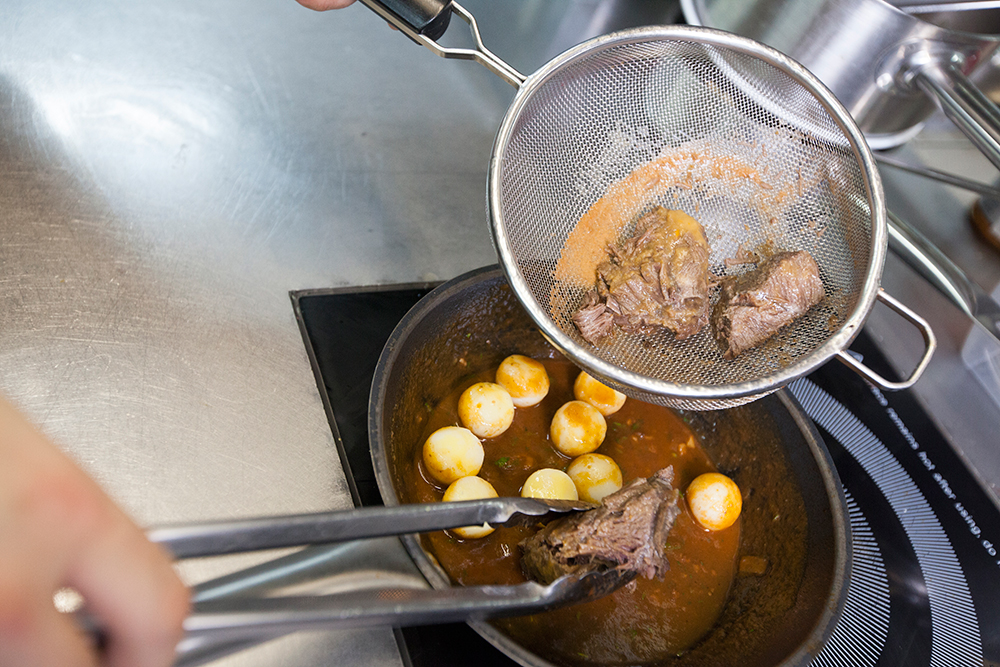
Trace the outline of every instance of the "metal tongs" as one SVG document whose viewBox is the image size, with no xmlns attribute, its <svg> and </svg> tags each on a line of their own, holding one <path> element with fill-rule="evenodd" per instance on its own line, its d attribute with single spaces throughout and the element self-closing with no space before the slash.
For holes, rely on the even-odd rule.
<svg viewBox="0 0 1000 667">
<path fill-rule="evenodd" d="M 330 556 L 315 546 L 293 555 L 218 580 L 212 587 L 195 587 L 193 610 L 184 623 L 186 635 L 178 647 L 177 665 L 196 665 L 297 630 L 420 625 L 528 614 L 604 596 L 630 581 L 635 575 L 611 569 L 579 575 L 566 575 L 547 585 L 536 583 L 428 589 L 424 581 L 415 582 L 389 577 L 390 587 L 380 586 L 321 595 L 286 595 L 274 597 L 244 594 L 257 582 L 273 578 L 281 570 L 304 571 Z M 594 509 L 596 505 L 583 502 L 526 498 L 497 498 L 483 500 L 359 508 L 354 510 L 169 526 L 153 529 L 146 534 L 180 559 L 304 545 L 318 545 L 439 530 L 470 525 L 535 525 L 573 512 Z"/>
</svg>

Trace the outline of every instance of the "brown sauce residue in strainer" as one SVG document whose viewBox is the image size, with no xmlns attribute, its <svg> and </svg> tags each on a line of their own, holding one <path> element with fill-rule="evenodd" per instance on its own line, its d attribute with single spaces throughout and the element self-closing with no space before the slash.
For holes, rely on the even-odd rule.
<svg viewBox="0 0 1000 667">
<path fill-rule="evenodd" d="M 580 343 L 586 342 L 572 320 L 597 282 L 597 266 L 608 259 L 609 246 L 619 246 L 632 235 L 638 220 L 656 205 L 683 211 L 701 223 L 710 247 L 709 268 L 712 278 L 734 277 L 753 269 L 752 264 L 731 261 L 752 248 L 763 258 L 775 251 L 807 251 L 817 262 L 826 292 L 824 299 L 799 320 L 794 328 L 784 329 L 738 359 L 722 365 L 714 339 L 706 330 L 682 340 L 666 332 L 608 337 L 591 350 L 603 360 L 636 374 L 677 384 L 719 387 L 768 379 L 811 355 L 839 330 L 856 306 L 867 271 L 866 239 L 870 239 L 870 212 L 863 198 L 852 196 L 852 171 L 839 163 L 840 155 L 797 135 L 784 136 L 774 129 L 775 137 L 750 142 L 738 137 L 721 138 L 711 143 L 699 140 L 674 147 L 632 169 L 624 178 L 588 188 L 591 197 L 579 205 L 580 216 L 571 220 L 557 246 L 558 257 L 536 294 L 547 307 L 548 316 L 568 337 Z M 693 407 L 686 402 L 669 402 L 676 406 Z"/>
<path fill-rule="evenodd" d="M 754 165 L 734 155 L 717 155 L 706 149 L 693 148 L 674 151 L 641 165 L 624 179 L 611 185 L 603 196 L 591 206 L 568 235 L 554 273 L 555 281 L 589 288 L 594 282 L 596 266 L 607 258 L 607 246 L 618 241 L 638 216 L 655 203 L 666 198 L 672 189 L 691 190 L 697 188 L 708 188 L 723 195 L 749 185 L 755 190 L 750 196 L 760 212 L 767 213 L 780 206 L 801 186 L 799 181 L 777 185 L 766 180 Z M 696 216 L 699 211 L 685 211 Z"/>
</svg>

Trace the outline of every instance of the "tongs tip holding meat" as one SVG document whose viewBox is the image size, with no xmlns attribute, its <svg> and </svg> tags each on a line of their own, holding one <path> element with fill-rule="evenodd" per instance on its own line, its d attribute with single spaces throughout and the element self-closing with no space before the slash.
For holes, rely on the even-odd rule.
<svg viewBox="0 0 1000 667">
<path fill-rule="evenodd" d="M 168 549 L 177 558 L 189 558 L 304 545 L 328 543 L 429 531 L 487 523 L 495 525 L 528 525 L 549 520 L 573 512 L 594 509 L 596 505 L 580 501 L 554 500 L 527 498 L 493 498 L 482 500 L 359 508 L 353 510 L 164 526 L 146 532 L 149 539 Z"/>
</svg>

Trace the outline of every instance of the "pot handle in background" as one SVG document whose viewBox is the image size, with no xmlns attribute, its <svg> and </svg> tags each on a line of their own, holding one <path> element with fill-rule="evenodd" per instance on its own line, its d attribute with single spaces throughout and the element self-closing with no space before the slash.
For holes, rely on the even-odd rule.
<svg viewBox="0 0 1000 667">
<path fill-rule="evenodd" d="M 908 379 L 898 382 L 894 382 L 886 379 L 859 361 L 845 350 L 840 350 L 837 354 L 839 360 L 847 365 L 860 375 L 883 390 L 894 391 L 910 388 L 917 381 L 927 367 L 936 348 L 936 338 L 928 322 L 886 292 L 880 288 L 876 294 L 877 298 L 920 330 L 923 337 L 926 349 L 920 361 Z"/>
<path fill-rule="evenodd" d="M 1000 168 L 1000 109 L 988 98 L 962 73 L 957 64 L 950 62 L 941 63 L 932 61 L 912 68 L 910 73 L 913 84 L 935 99 L 944 113 L 994 165 Z"/>
<path fill-rule="evenodd" d="M 888 215 L 889 248 L 904 261 L 996 339 L 1000 342 L 1000 305 L 925 237 L 921 233 L 889 211 Z"/>
<path fill-rule="evenodd" d="M 914 174 L 972 192 L 991 199 L 1000 200 L 1000 189 L 994 186 L 971 180 L 959 175 L 946 172 L 903 160 L 883 151 L 873 150 L 873 154 L 876 160 L 880 165 L 887 166 Z"/>
<path fill-rule="evenodd" d="M 472 60 L 480 63 L 511 85 L 518 89 L 526 77 L 487 49 L 483 42 L 474 16 L 453 0 L 361 0 L 361 2 L 415 42 L 424 46 L 437 55 L 446 58 Z M 447 29 L 452 14 L 456 15 L 469 25 L 475 42 L 475 49 L 444 47 L 437 42 Z"/>
</svg>

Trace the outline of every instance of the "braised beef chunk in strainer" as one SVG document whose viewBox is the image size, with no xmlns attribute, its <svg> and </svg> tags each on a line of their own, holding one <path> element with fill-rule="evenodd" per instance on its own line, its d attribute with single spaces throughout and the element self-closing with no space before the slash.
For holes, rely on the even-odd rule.
<svg viewBox="0 0 1000 667">
<path fill-rule="evenodd" d="M 670 568 L 665 553 L 667 536 L 680 510 L 678 506 L 679 493 L 673 486 L 673 466 L 668 466 L 647 479 L 638 479 L 603 499 L 601 507 L 569 516 L 551 523 L 531 537 L 521 542 L 521 567 L 529 578 L 547 584 L 568 573 L 579 574 L 612 567 L 635 572 L 649 579 L 662 576 Z"/>
<path fill-rule="evenodd" d="M 744 351 L 760 344 L 772 336 L 781 328 L 804 314 L 824 298 L 824 288 L 816 261 L 807 251 L 780 252 L 762 261 L 756 269 L 737 277 L 728 278 L 723 281 L 719 300 L 713 310 L 711 318 L 713 332 L 725 359 L 732 359 Z"/>
<path fill-rule="evenodd" d="M 595 344 L 611 332 L 613 324 L 630 333 L 646 333 L 655 327 L 663 327 L 674 333 L 679 340 L 697 333 L 708 321 L 709 305 L 709 249 L 702 226 L 687 214 L 657 206 L 637 221 L 635 236 L 628 239 L 619 247 L 609 247 L 609 259 L 596 266 L 596 288 L 585 297 L 583 305 L 572 317 L 583 338 Z"/>
</svg>

